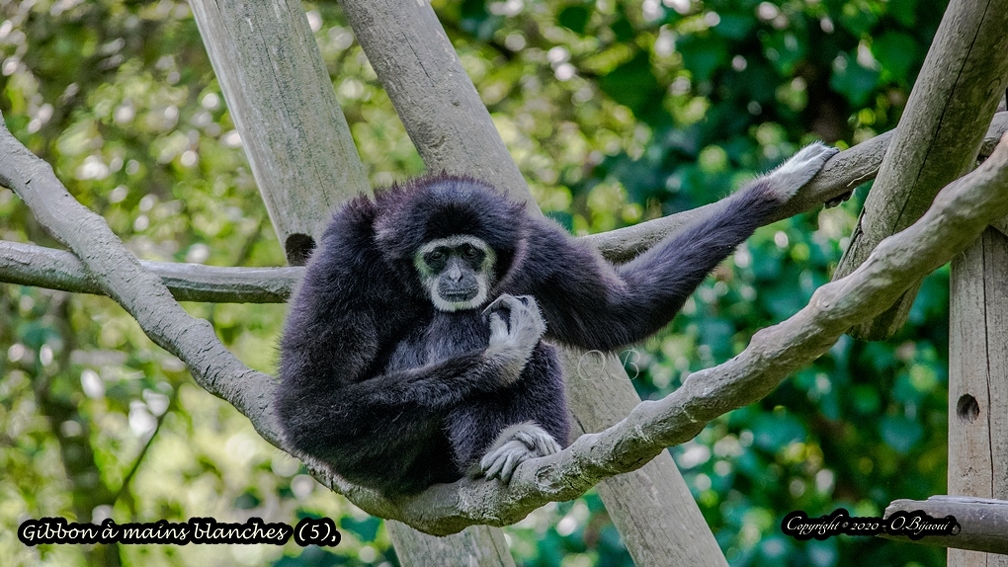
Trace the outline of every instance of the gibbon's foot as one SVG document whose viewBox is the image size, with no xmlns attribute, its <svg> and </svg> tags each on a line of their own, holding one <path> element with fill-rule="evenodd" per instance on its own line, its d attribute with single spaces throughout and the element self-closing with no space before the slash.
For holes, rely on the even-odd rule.
<svg viewBox="0 0 1008 567">
<path fill-rule="evenodd" d="M 476 476 L 483 476 L 488 479 L 499 478 L 503 483 L 508 483 L 517 467 L 526 460 L 559 452 L 562 448 L 558 442 L 547 432 L 535 423 L 530 421 L 508 427 L 502 431 L 495 442 L 479 462 L 479 467 Z"/>
<path fill-rule="evenodd" d="M 828 160 L 839 152 L 838 148 L 827 146 L 821 142 L 815 142 L 803 148 L 793 156 L 767 175 L 766 179 L 769 183 L 773 192 L 783 200 L 789 199 L 803 186 L 817 174 Z"/>
</svg>

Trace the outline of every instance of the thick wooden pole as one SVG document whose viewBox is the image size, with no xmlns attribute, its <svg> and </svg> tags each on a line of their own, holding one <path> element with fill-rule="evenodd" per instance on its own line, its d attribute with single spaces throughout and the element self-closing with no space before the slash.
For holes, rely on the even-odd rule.
<svg viewBox="0 0 1008 567">
<path fill-rule="evenodd" d="M 193 0 L 190 5 L 275 230 L 291 264 L 302 264 L 310 251 L 309 236 L 317 241 L 335 206 L 356 195 L 371 192 L 368 180 L 301 4 L 293 0 L 276 0 L 249 2 Z"/>
<path fill-rule="evenodd" d="M 346 16 L 429 170 L 463 173 L 483 178 L 513 197 L 528 200 L 532 209 L 539 210 L 532 202 L 526 183 L 503 143 L 489 115 L 429 3 L 412 0 L 340 0 Z M 638 470 L 599 483 L 599 493 L 637 566 L 705 566 L 728 565 L 674 461 L 666 452 Z M 578 364 L 586 354 L 566 348 L 563 354 L 570 404 L 578 425 L 585 431 L 600 431 L 624 418 L 641 402 L 621 364 L 611 356 L 600 366 L 598 357 L 590 353 L 587 358 L 596 364 Z"/>
<path fill-rule="evenodd" d="M 298 264 L 307 259 L 312 240 L 316 241 L 336 205 L 356 195 L 371 192 L 368 180 L 301 4 L 294 0 L 277 0 L 246 2 L 239 0 L 191 0 L 194 15 L 278 237 L 284 245 L 289 263 Z M 402 565 L 477 565 L 481 567 L 514 567 L 500 530 L 476 525 L 448 538 L 437 538 L 400 525 L 390 529 Z"/>
<path fill-rule="evenodd" d="M 993 228 L 988 228 L 981 237 L 952 262 L 950 309 L 949 380 L 949 434 L 948 495 L 1008 500 L 1008 237 Z M 997 555 L 958 549 L 948 549 L 948 567 L 1008 567 L 1008 555 Z M 1008 534 L 1008 524 L 1002 533 Z"/>
<path fill-rule="evenodd" d="M 973 167 L 984 134 L 1008 81 L 1008 0 L 952 0 L 946 11 L 870 193 L 866 201 L 849 246 L 833 277 L 834 281 L 854 271 L 883 239 L 911 225 L 927 210 L 940 189 Z M 851 333 L 855 337 L 870 340 L 886 339 L 903 326 L 919 286 L 914 286 L 890 309 L 872 321 L 855 327 Z"/>
</svg>

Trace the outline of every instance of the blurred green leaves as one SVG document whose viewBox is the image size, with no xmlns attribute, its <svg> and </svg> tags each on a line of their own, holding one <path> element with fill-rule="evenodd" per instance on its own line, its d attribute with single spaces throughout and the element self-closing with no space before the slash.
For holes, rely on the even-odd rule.
<svg viewBox="0 0 1008 567">
<path fill-rule="evenodd" d="M 570 5 L 561 9 L 557 15 L 557 21 L 560 25 L 569 29 L 577 34 L 584 34 L 590 17 L 592 12 L 592 6 L 587 3 L 582 5 Z"/>
<path fill-rule="evenodd" d="M 602 91 L 616 102 L 625 106 L 636 113 L 644 112 L 646 106 L 655 104 L 660 100 L 661 86 L 654 76 L 647 52 L 640 51 L 633 58 L 617 67 L 599 79 L 598 84 Z"/>
<path fill-rule="evenodd" d="M 578 234 L 606 230 L 712 202 L 788 157 L 811 138 L 848 146 L 894 127 L 945 6 L 916 0 L 710 0 L 585 1 L 581 0 L 434 0 L 434 7 L 542 209 Z M 177 520 L 205 514 L 226 521 L 257 515 L 291 523 L 306 515 L 334 517 L 345 539 L 336 549 L 184 548 L 142 546 L 113 550 L 120 564 L 200 565 L 209 563 L 365 565 L 396 562 L 383 524 L 323 490 L 290 458 L 267 446 L 237 412 L 195 387 L 181 363 L 151 344 L 110 300 L 5 285 L 0 288 L 0 407 L 0 522 L 10 534 L 21 518 L 60 515 L 85 521 L 111 513 L 118 521 Z M 52 164 L 73 195 L 104 216 L 130 249 L 142 258 L 244 266 L 279 265 L 283 258 L 185 1 L 155 2 L 0 2 L 0 108 L 12 133 Z M 948 275 L 943 270 L 925 279 L 907 327 L 889 342 L 865 344 L 845 339 L 762 401 L 722 417 L 673 453 L 731 565 L 943 564 L 941 551 L 855 537 L 798 543 L 779 534 L 779 520 L 794 508 L 815 516 L 843 506 L 860 515 L 878 513 L 891 499 L 923 497 L 944 491 Z M 724 361 L 744 348 L 754 331 L 791 316 L 829 276 L 856 221 L 863 190 L 844 206 L 804 215 L 763 228 L 705 282 L 669 328 L 631 357 L 636 388 L 646 398 L 666 395 L 688 372 Z M 335 2 L 304 4 L 329 73 L 372 181 L 382 186 L 417 174 L 424 168 Z M 596 494 L 572 502 L 548 505 L 507 531 L 515 558 L 526 566 L 631 565 L 631 561 Z M 188 305 L 187 310 L 212 322 L 225 344 L 254 368 L 272 372 L 284 306 Z M 31 548 L 0 537 L 0 554 L 18 564 L 115 564 L 100 551 L 65 545 Z M 55 245 L 9 190 L 0 189 L 0 238 Z"/>
</svg>

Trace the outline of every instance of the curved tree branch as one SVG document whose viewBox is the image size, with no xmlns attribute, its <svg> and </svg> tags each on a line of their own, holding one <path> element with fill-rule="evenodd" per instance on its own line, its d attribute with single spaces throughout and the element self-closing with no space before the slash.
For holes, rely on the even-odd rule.
<svg viewBox="0 0 1008 567">
<path fill-rule="evenodd" d="M 199 385 L 211 393 L 225 399 L 250 418 L 259 433 L 269 442 L 279 445 L 279 429 L 269 406 L 273 384 L 272 378 L 245 366 L 222 345 L 209 322 L 190 316 L 173 298 L 161 278 L 144 268 L 111 230 L 105 220 L 75 200 L 55 176 L 51 166 L 33 154 L 10 133 L 0 115 L 0 183 L 10 188 L 25 202 L 42 225 L 81 260 L 91 280 L 133 316 L 150 339 L 185 362 Z"/>
<path fill-rule="evenodd" d="M 899 120 L 893 143 L 882 164 L 873 190 L 867 198 L 847 247 L 832 277 L 836 280 L 852 272 L 882 239 L 903 229 L 915 221 L 927 210 L 938 190 L 973 168 L 986 124 L 995 111 L 1008 82 L 1008 37 L 1008 0 L 952 0 L 948 5 Z M 919 287 L 915 285 L 882 315 L 853 329 L 851 335 L 862 340 L 882 340 L 895 334 L 905 323 Z"/>
<path fill-rule="evenodd" d="M 258 303 L 286 302 L 304 269 L 295 267 L 273 268 L 225 268 L 200 265 L 141 261 L 142 265 L 159 276 L 178 301 Z M 103 290 L 88 274 L 84 265 L 72 253 L 26 244 L 0 241 L 0 281 L 80 293 L 103 294 Z M 819 207 L 822 203 L 845 196 L 857 186 L 873 178 L 894 134 L 887 132 L 839 153 L 828 162 L 822 172 L 800 190 L 787 207 L 774 217 L 774 221 Z M 582 237 L 597 246 L 607 259 L 616 262 L 629 260 L 694 219 L 708 213 L 719 205 L 715 203 L 628 227 Z M 980 153 L 983 158 L 990 155 L 1001 136 L 1008 131 L 1008 112 L 1001 112 L 995 116 L 984 138 Z M 1002 218 L 991 223 L 1004 232 L 1008 232 L 1008 219 Z"/>
<path fill-rule="evenodd" d="M 521 465 L 507 488 L 495 482 L 478 482 L 467 479 L 448 485 L 436 485 L 420 495 L 395 501 L 327 474 L 323 467 L 315 466 L 316 476 L 372 514 L 398 520 L 432 534 L 451 534 L 473 524 L 511 524 L 545 502 L 572 499 L 606 477 L 638 469 L 666 448 L 694 437 L 710 419 L 761 398 L 774 389 L 789 373 L 822 355 L 848 328 L 883 311 L 924 273 L 932 271 L 970 243 L 989 223 L 1008 214 L 1008 138 L 1006 134 L 989 159 L 973 172 L 949 185 L 939 194 L 930 210 L 914 225 L 882 242 L 862 266 L 849 276 L 818 289 L 807 306 L 788 320 L 758 332 L 744 352 L 723 364 L 691 374 L 680 388 L 662 400 L 641 402 L 624 420 L 600 433 L 583 435 L 563 452 Z M 269 406 L 273 384 L 270 377 L 247 368 L 220 344 L 208 323 L 185 314 L 156 275 L 146 270 L 112 233 L 103 219 L 73 199 L 53 174 L 52 168 L 34 156 L 4 128 L 0 129 L 0 182 L 15 190 L 50 231 L 81 258 L 90 277 L 129 312 L 155 342 L 187 363 L 199 385 L 228 401 L 249 418 L 264 438 L 278 445 L 278 430 Z"/>
<path fill-rule="evenodd" d="M 566 500 L 576 497 L 602 479 L 641 467 L 666 447 L 692 439 L 711 419 L 764 397 L 790 373 L 823 355 L 845 331 L 885 310 L 923 274 L 933 271 L 971 243 L 993 221 L 1008 214 L 1008 133 L 993 154 L 980 168 L 942 189 L 931 208 L 917 223 L 883 241 L 862 266 L 848 276 L 817 289 L 808 305 L 786 321 L 757 332 L 744 352 L 721 365 L 692 373 L 678 390 L 661 400 L 641 402 L 624 420 L 600 433 L 582 435 L 564 452 L 521 464 L 506 489 L 495 483 L 462 480 L 450 485 L 437 485 L 413 498 L 391 502 L 370 491 L 334 482 L 333 487 L 373 514 L 397 519 L 421 530 L 436 534 L 453 533 L 472 523 L 503 525 L 515 522 L 546 502 Z"/>
<path fill-rule="evenodd" d="M 197 301 L 219 303 L 281 303 L 287 301 L 304 269 L 295 267 L 259 268 L 216 267 L 197 264 L 139 261 L 143 267 L 159 276 L 177 301 Z M 15 242 L 0 241 L 0 281 L 16 284 L 41 287 L 77 293 L 104 294 L 102 286 L 92 278 L 84 264 L 70 252 Z"/>
<path fill-rule="evenodd" d="M 821 172 L 799 191 L 796 195 L 771 221 L 777 221 L 848 196 L 857 186 L 874 178 L 896 131 L 890 131 L 872 138 L 840 153 L 829 160 Z M 626 261 L 645 251 L 666 236 L 695 219 L 710 213 L 720 203 L 713 203 L 705 206 L 627 227 L 585 237 L 596 245 L 608 259 L 615 261 Z M 988 156 L 1002 136 L 1008 129 L 1008 112 L 1002 112 L 995 115 L 983 139 L 980 156 Z"/>
</svg>

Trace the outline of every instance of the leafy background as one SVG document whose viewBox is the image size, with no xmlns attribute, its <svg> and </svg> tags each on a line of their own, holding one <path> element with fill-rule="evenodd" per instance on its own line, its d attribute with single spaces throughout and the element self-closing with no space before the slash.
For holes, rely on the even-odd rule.
<svg viewBox="0 0 1008 567">
<path fill-rule="evenodd" d="M 542 208 L 576 234 L 607 230 L 714 201 L 818 137 L 843 148 L 895 127 L 946 3 L 914 0 L 710 0 L 434 1 L 434 7 Z M 296 461 L 261 441 L 243 416 L 195 386 L 181 362 L 154 346 L 123 311 L 109 299 L 2 284 L 0 293 L 0 544 L 6 565 L 398 564 L 383 524 L 317 485 Z M 144 259 L 240 266 L 281 266 L 283 259 L 189 9 L 185 1 L 79 0 L 0 1 L 0 108 L 11 132 L 47 161 L 77 198 L 101 214 L 135 254 Z M 878 516 L 890 500 L 945 493 L 947 385 L 947 269 L 927 277 L 905 328 L 892 340 L 871 344 L 843 338 L 831 351 L 760 402 L 723 416 L 673 453 L 731 565 L 943 565 L 943 550 L 848 536 L 801 543 L 780 533 L 780 520 L 793 509 L 815 516 L 843 507 L 853 515 Z M 855 223 L 864 187 L 849 203 L 765 226 L 706 281 L 665 333 L 621 355 L 642 398 L 658 398 L 675 389 L 688 372 L 724 361 L 744 348 L 754 331 L 794 314 L 832 273 Z M 334 517 L 345 537 L 337 548 L 251 546 L 22 546 L 15 534 L 22 520 L 56 515 L 83 522 L 109 517 L 125 522 L 210 516 L 226 522 L 255 517 L 292 524 L 307 515 Z M 335 2 L 304 5 L 372 182 L 378 187 L 419 173 L 424 167 Z M 633 564 L 596 494 L 545 507 L 505 531 L 519 565 L 568 567 Z M 187 311 L 210 320 L 226 345 L 251 367 L 272 373 L 284 306 L 186 304 Z M 57 246 L 10 191 L 0 188 L 0 239 Z"/>
</svg>

